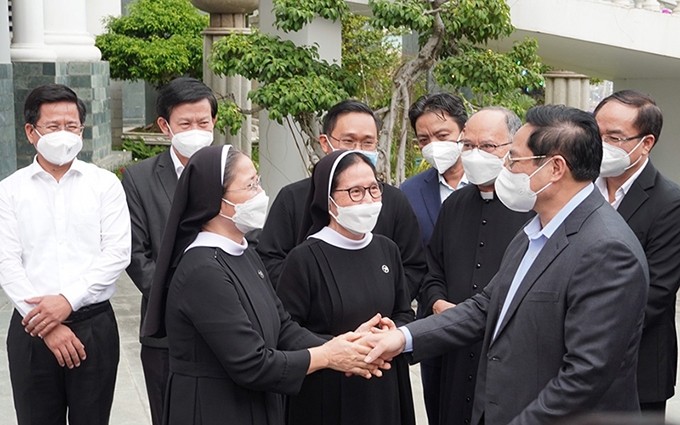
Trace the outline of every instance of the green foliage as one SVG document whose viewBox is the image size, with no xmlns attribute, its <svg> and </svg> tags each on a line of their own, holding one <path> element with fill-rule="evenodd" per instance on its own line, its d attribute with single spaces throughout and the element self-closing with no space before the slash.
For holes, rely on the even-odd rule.
<svg viewBox="0 0 680 425">
<path fill-rule="evenodd" d="M 213 45 L 213 55 L 210 61 L 211 67 L 216 74 L 229 76 L 240 75 L 262 83 L 249 93 L 249 98 L 255 103 L 267 108 L 270 117 L 280 123 L 288 114 L 301 119 L 303 115 L 316 115 L 354 92 L 352 86 L 354 82 L 345 70 L 336 64 L 331 64 L 319 59 L 317 47 L 299 47 L 290 41 L 283 41 L 279 38 L 267 35 L 254 31 L 251 35 L 235 34 L 223 38 Z"/>
<path fill-rule="evenodd" d="M 296 0 L 273 0 L 273 10 L 275 17 L 275 24 L 277 28 L 286 32 L 295 31 L 299 31 L 304 25 L 310 23 L 317 16 L 333 21 L 343 18 L 349 11 L 348 7 L 344 0 L 308 0 L 304 1 Z"/>
<path fill-rule="evenodd" d="M 458 88 L 467 88 L 472 94 L 471 99 L 476 105 L 485 106 L 491 104 L 509 107 L 522 115 L 526 110 L 526 105 L 533 106 L 533 102 L 522 97 L 522 91 L 532 91 L 542 87 L 543 79 L 542 75 L 543 67 L 536 55 L 537 44 L 535 40 L 528 39 L 520 43 L 515 43 L 512 50 L 505 54 L 467 44 L 459 44 L 461 54 L 448 57 L 439 61 L 435 69 L 436 78 L 442 84 Z"/>
<path fill-rule="evenodd" d="M 221 99 L 219 103 L 217 118 L 215 126 L 221 133 L 226 134 L 228 130 L 228 133 L 234 136 L 237 135 L 243 124 L 244 116 L 239 106 L 231 99 Z"/>
<path fill-rule="evenodd" d="M 167 150 L 169 146 L 163 145 L 147 145 L 143 140 L 139 139 L 129 139 L 124 139 L 121 146 L 124 151 L 128 151 L 132 153 L 132 158 L 136 161 L 141 160 L 155 156 Z"/>
<path fill-rule="evenodd" d="M 144 80 L 155 86 L 160 86 L 178 76 L 187 75 L 202 78 L 202 54 L 203 44 L 201 32 L 208 26 L 208 16 L 200 13 L 188 0 L 136 0 L 129 5 L 129 14 L 121 17 L 108 17 L 106 21 L 106 32 L 96 37 L 96 46 L 102 51 L 102 59 L 110 62 L 111 77 L 126 80 Z"/>
<path fill-rule="evenodd" d="M 357 15 L 349 14 L 342 20 L 342 64 L 352 82 L 351 86 L 357 88 L 353 95 L 375 109 L 388 105 L 392 94 L 392 77 L 401 61 L 401 53 L 399 47 L 394 45 L 393 41 L 396 35 L 370 26 L 368 17 Z"/>
<path fill-rule="evenodd" d="M 373 12 L 372 27 L 385 29 L 391 31 L 399 31 L 408 30 L 420 33 L 425 33 L 429 31 L 432 26 L 433 18 L 431 14 L 425 14 L 429 9 L 429 2 L 418 0 L 369 0 L 369 4 Z"/>
</svg>

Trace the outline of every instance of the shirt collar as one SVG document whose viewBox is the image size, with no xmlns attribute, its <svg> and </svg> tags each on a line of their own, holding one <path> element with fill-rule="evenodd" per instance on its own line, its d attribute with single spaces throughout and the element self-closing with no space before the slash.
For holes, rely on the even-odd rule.
<svg viewBox="0 0 680 425">
<path fill-rule="evenodd" d="M 372 233 L 366 233 L 362 239 L 358 240 L 349 239 L 327 226 L 316 233 L 309 236 L 308 239 L 311 238 L 319 239 L 331 245 L 342 249 L 353 250 L 359 250 L 369 245 L 372 240 Z"/>
<path fill-rule="evenodd" d="M 539 238 L 542 236 L 549 239 L 557 229 L 573 211 L 576 207 L 582 203 L 594 189 L 594 185 L 589 183 L 566 203 L 558 212 L 546 225 L 547 226 L 541 228 L 540 217 L 537 215 L 527 224 L 523 230 L 530 240 L 534 240 Z"/>
<path fill-rule="evenodd" d="M 194 247 L 211 247 L 220 248 L 228 254 L 234 256 L 239 256 L 243 254 L 248 246 L 248 244 L 244 237 L 242 244 L 239 244 L 224 236 L 211 232 L 201 231 L 198 234 L 192 243 L 186 248 L 185 252 Z"/>
<path fill-rule="evenodd" d="M 444 177 L 443 174 L 437 173 L 439 183 L 452 191 L 460 189 L 465 186 L 469 183 L 464 173 L 456 188 L 452 188 L 448 183 Z"/>
<path fill-rule="evenodd" d="M 647 165 L 649 158 L 647 157 L 640 168 L 623 183 L 617 190 L 617 194 L 621 193 L 621 198 L 626 195 L 632 186 L 635 181 L 640 175 Z M 608 190 L 606 180 L 606 178 L 598 177 L 595 182 L 596 185 L 603 195 L 607 200 L 609 199 Z M 620 198 L 617 195 L 616 198 Z"/>
<path fill-rule="evenodd" d="M 175 172 L 178 178 L 178 180 L 185 167 L 184 166 L 181 162 L 177 155 L 172 147 L 170 145 L 169 149 Z"/>
<path fill-rule="evenodd" d="M 31 177 L 38 175 L 50 175 L 38 162 L 37 155 L 35 155 L 32 162 L 28 167 L 29 172 Z M 76 172 L 82 175 L 86 164 L 86 163 L 75 158 L 69 168 L 65 174 L 66 175 L 72 172 Z"/>
</svg>

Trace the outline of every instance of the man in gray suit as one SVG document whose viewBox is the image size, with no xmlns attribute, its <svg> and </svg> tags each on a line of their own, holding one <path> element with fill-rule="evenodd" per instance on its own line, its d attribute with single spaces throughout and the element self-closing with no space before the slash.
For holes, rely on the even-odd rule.
<svg viewBox="0 0 680 425">
<path fill-rule="evenodd" d="M 561 418 L 588 412 L 639 412 L 636 381 L 636 365 L 649 277 L 644 252 L 635 236 L 620 216 L 603 198 L 592 182 L 599 174 L 602 152 L 602 145 L 597 125 L 589 113 L 562 106 L 541 106 L 528 111 L 526 124 L 517 133 L 502 170 L 495 183 L 496 194 L 508 208 L 518 211 L 533 210 L 538 214 L 510 243 L 497 274 L 482 292 L 453 308 L 401 328 L 371 335 L 364 341 L 375 349 L 365 359 L 369 362 L 379 357 L 390 358 L 403 351 L 411 351 L 414 361 L 483 340 L 472 419 L 472 424 L 550 424 Z"/>
<path fill-rule="evenodd" d="M 167 151 L 125 169 L 122 182 L 126 195 L 132 223 L 132 247 L 131 262 L 127 270 L 128 275 L 142 293 L 141 316 L 143 320 L 146 309 L 157 257 L 178 178 L 192 155 L 201 148 L 210 145 L 213 139 L 213 129 L 217 112 L 217 102 L 212 90 L 202 82 L 193 78 L 181 77 L 173 80 L 161 89 L 157 101 L 157 123 L 165 135 L 171 139 L 171 148 Z M 166 340 L 140 336 L 142 361 L 153 424 L 158 425 L 162 424 L 162 410 L 168 374 L 168 353 Z"/>
</svg>

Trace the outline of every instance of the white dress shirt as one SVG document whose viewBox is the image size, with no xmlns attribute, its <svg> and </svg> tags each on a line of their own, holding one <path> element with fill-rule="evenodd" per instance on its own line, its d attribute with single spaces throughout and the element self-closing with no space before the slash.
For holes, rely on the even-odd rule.
<svg viewBox="0 0 680 425">
<path fill-rule="evenodd" d="M 0 182 L 0 284 L 21 315 L 25 316 L 34 306 L 24 301 L 30 297 L 63 294 L 75 312 L 84 306 L 108 300 L 115 291 L 115 282 L 130 262 L 131 240 L 129 213 L 121 183 L 113 173 L 76 159 L 59 183 L 34 160 L 32 164 L 17 171 Z"/>
<path fill-rule="evenodd" d="M 641 167 L 622 184 L 615 192 L 615 201 L 609 202 L 609 196 L 606 178 L 598 177 L 595 182 L 596 187 L 599 189 L 604 198 L 611 204 L 614 209 L 618 209 L 625 196 L 632 186 L 635 181 L 646 167 L 649 158 L 645 158 L 645 160 Z"/>
</svg>

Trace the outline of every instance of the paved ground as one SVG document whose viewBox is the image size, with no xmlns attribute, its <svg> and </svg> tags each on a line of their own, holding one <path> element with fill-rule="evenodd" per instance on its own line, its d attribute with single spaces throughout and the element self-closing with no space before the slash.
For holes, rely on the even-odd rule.
<svg viewBox="0 0 680 425">
<path fill-rule="evenodd" d="M 117 293 L 112 300 L 118 321 L 120 335 L 121 353 L 115 397 L 112 412 L 111 425 L 151 425 L 139 355 L 138 331 L 139 309 L 139 294 L 127 276 L 123 275 L 119 280 Z M 2 291 L 0 291 L 0 356 L 0 425 L 16 425 L 13 409 L 5 343 L 8 323 L 12 312 L 12 307 Z M 422 399 L 422 390 L 420 384 L 419 367 L 411 367 L 411 372 L 418 425 L 427 425 Z M 669 401 L 669 420 L 680 424 L 680 396 L 676 396 Z"/>
</svg>

